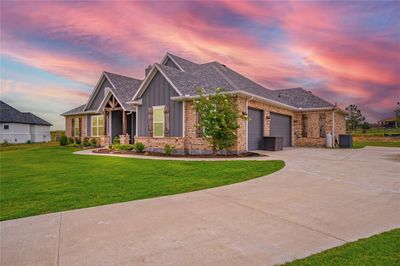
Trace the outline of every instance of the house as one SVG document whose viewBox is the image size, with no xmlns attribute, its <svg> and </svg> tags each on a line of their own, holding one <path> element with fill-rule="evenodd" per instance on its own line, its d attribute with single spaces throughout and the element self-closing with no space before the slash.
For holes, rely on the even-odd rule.
<svg viewBox="0 0 400 266">
<path fill-rule="evenodd" d="M 400 124 L 400 123 L 397 123 L 396 122 L 398 118 L 396 117 L 389 117 L 391 118 L 386 118 L 378 121 L 377 123 L 379 127 L 388 128 L 394 128 L 398 127 L 398 124 Z"/>
<path fill-rule="evenodd" d="M 50 123 L 29 112 L 21 112 L 2 101 L 0 101 L 0 142 L 16 143 L 39 142 L 47 142 L 51 141 L 50 130 L 50 126 L 53 126 Z"/>
<path fill-rule="evenodd" d="M 331 132 L 335 137 L 345 132 L 345 112 L 334 105 L 301 88 L 270 90 L 262 86 L 218 62 L 198 64 L 172 54 L 167 53 L 161 61 L 145 69 L 145 78 L 141 80 L 108 72 L 103 73 L 89 98 L 85 104 L 62 114 L 65 118 L 67 136 L 84 137 L 99 137 L 101 145 L 107 145 L 118 135 L 122 143 L 131 143 L 138 141 L 143 142 L 147 150 L 160 151 L 167 144 L 173 145 L 176 152 L 194 154 L 207 153 L 211 152 L 210 146 L 196 129 L 196 113 L 193 109 L 191 101 L 198 96 L 200 87 L 207 93 L 213 93 L 215 88 L 219 87 L 237 96 L 237 103 L 240 111 L 248 114 L 249 120 L 239 120 L 240 127 L 237 131 L 237 143 L 230 150 L 237 153 L 260 149 L 260 141 L 263 136 L 283 136 L 285 146 L 324 146 L 326 133 Z"/>
</svg>

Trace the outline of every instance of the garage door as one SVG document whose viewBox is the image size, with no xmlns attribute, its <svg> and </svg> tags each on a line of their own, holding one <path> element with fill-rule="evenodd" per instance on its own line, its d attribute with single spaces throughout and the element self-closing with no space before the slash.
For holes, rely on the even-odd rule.
<svg viewBox="0 0 400 266">
<path fill-rule="evenodd" d="M 249 108 L 248 111 L 249 120 L 248 121 L 248 149 L 251 150 L 259 150 L 260 148 L 260 142 L 263 136 L 263 111 Z"/>
<path fill-rule="evenodd" d="M 270 136 L 283 137 L 283 146 L 286 147 L 291 145 L 291 117 L 275 113 L 270 113 Z"/>
</svg>

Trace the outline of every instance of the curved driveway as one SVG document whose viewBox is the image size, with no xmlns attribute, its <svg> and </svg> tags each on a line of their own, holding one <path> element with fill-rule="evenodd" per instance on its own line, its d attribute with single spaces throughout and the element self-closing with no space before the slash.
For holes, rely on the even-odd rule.
<svg viewBox="0 0 400 266">
<path fill-rule="evenodd" d="M 400 227 L 400 148 L 372 148 L 339 150 L 296 148 L 270 154 L 272 159 L 284 159 L 287 165 L 284 169 L 271 175 L 242 183 L 201 191 L 159 198 L 109 205 L 1 222 L 1 265 L 205 265 L 266 265 L 282 263 L 381 232 Z"/>
</svg>

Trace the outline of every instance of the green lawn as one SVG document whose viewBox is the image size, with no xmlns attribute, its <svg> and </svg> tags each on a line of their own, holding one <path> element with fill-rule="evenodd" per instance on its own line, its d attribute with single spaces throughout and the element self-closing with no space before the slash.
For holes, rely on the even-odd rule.
<svg viewBox="0 0 400 266">
<path fill-rule="evenodd" d="M 400 128 L 370 128 L 372 129 L 367 129 L 364 133 L 362 129 L 358 129 L 355 131 L 351 132 L 353 136 L 382 136 L 385 134 L 400 134 Z"/>
<path fill-rule="evenodd" d="M 198 190 L 240 182 L 269 174 L 280 169 L 285 165 L 282 161 L 237 161 L 195 162 L 149 160 L 126 158 L 79 155 L 72 154 L 74 148 L 54 146 L 51 142 L 50 144 L 26 144 L 1 147 L 0 157 L 1 161 L 0 196 L 0 220 L 5 220 L 59 211 L 100 205 L 162 196 Z"/>
<path fill-rule="evenodd" d="M 365 141 L 354 141 L 353 144 L 353 148 L 362 148 L 367 146 L 371 146 L 390 147 L 400 147 L 400 141 L 371 141 L 367 140 Z"/>
<path fill-rule="evenodd" d="M 283 265 L 289 266 L 306 265 L 383 265 L 387 266 L 394 265 L 400 265 L 400 229 L 396 229 L 391 231 L 376 235 L 369 238 L 363 239 L 337 247 L 309 257 L 291 262 Z"/>
</svg>

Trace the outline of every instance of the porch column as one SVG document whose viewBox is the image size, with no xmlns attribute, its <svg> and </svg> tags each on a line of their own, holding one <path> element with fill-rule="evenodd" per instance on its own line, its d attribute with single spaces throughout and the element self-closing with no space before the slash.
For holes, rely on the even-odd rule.
<svg viewBox="0 0 400 266">
<path fill-rule="evenodd" d="M 122 134 L 125 135 L 127 134 L 127 119 L 126 112 L 124 111 L 122 111 Z"/>
</svg>

